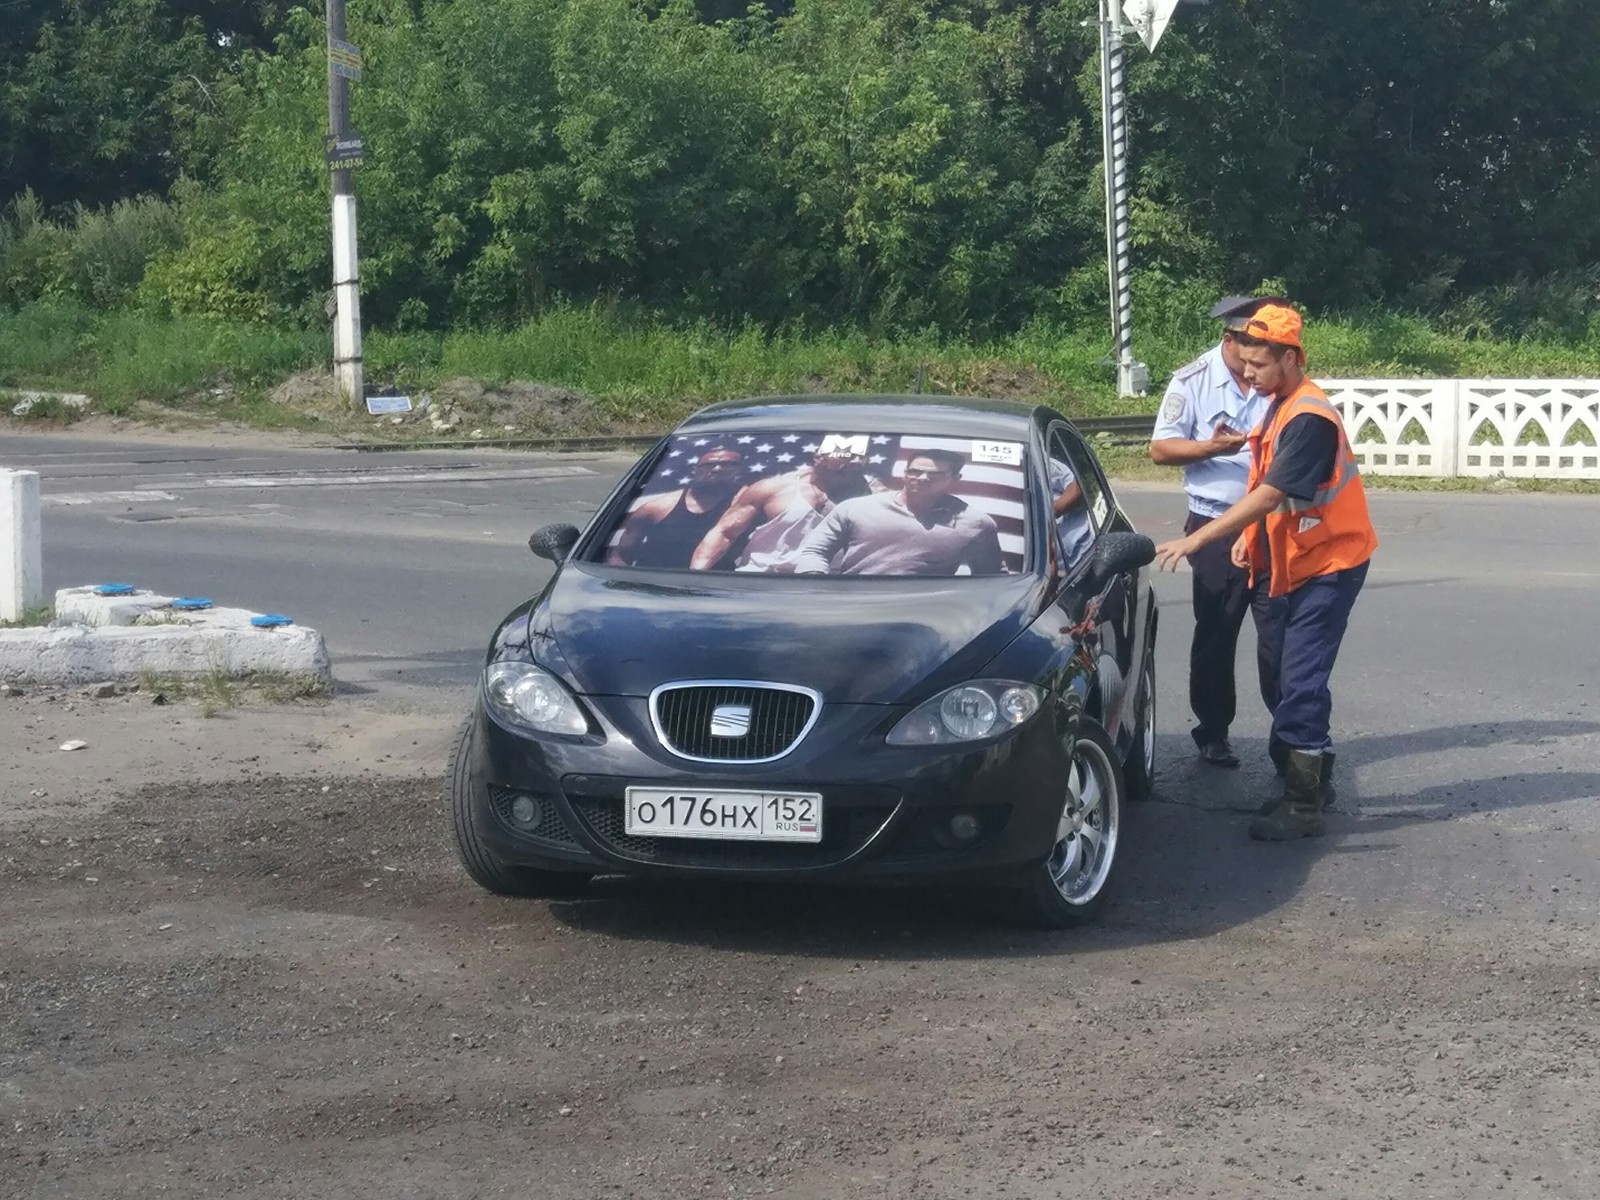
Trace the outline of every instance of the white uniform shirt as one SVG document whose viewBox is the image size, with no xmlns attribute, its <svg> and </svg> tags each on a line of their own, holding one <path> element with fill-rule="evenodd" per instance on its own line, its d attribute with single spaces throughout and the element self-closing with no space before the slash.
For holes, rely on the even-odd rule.
<svg viewBox="0 0 1600 1200">
<path fill-rule="evenodd" d="M 1168 385 L 1152 435 L 1152 441 L 1170 439 L 1208 441 L 1218 426 L 1224 423 L 1243 435 L 1252 432 L 1270 406 L 1270 398 L 1241 388 L 1224 363 L 1220 344 L 1174 373 Z M 1185 486 L 1190 510 L 1203 516 L 1218 517 L 1246 494 L 1251 455 L 1247 445 L 1235 454 L 1202 460 L 1184 466 Z"/>
</svg>

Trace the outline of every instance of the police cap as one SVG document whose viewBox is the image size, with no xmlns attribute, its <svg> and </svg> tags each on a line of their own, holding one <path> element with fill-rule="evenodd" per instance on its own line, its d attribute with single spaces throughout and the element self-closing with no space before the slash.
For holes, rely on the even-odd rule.
<svg viewBox="0 0 1600 1200">
<path fill-rule="evenodd" d="M 1269 303 L 1286 305 L 1287 301 L 1283 297 L 1271 296 L 1256 297 L 1236 296 L 1227 296 L 1218 302 L 1209 314 L 1212 318 L 1223 319 L 1228 330 L 1242 330 L 1250 318 L 1261 306 Z"/>
</svg>

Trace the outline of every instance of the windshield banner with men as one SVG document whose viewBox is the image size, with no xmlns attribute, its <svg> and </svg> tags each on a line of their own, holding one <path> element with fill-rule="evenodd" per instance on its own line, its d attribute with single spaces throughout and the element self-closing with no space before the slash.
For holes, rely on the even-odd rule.
<svg viewBox="0 0 1600 1200">
<path fill-rule="evenodd" d="M 1025 480 L 1022 444 L 912 434 L 796 432 L 676 437 L 608 540 L 607 561 L 613 565 L 713 571 L 886 576 L 994 575 L 1022 570 Z"/>
</svg>

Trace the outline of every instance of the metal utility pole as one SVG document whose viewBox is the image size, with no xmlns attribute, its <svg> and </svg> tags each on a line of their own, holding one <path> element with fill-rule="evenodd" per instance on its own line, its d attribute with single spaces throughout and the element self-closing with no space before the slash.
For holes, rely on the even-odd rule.
<svg viewBox="0 0 1600 1200">
<path fill-rule="evenodd" d="M 1099 0 L 1100 53 L 1107 251 L 1111 323 L 1120 397 L 1144 395 L 1149 389 L 1148 366 L 1134 359 L 1132 350 L 1131 241 L 1129 224 L 1128 143 L 1126 112 L 1124 47 L 1126 35 L 1135 32 L 1152 52 L 1182 0 Z M 1124 12 L 1131 23 L 1124 24 Z"/>
<path fill-rule="evenodd" d="M 360 161 L 361 139 L 350 128 L 350 82 L 360 77 L 360 51 L 346 40 L 346 0 L 327 0 L 330 134 L 327 139 L 327 159 L 332 175 L 332 249 L 334 293 L 333 333 L 335 378 L 344 394 L 358 404 L 363 402 L 364 392 L 356 222 L 352 167 Z"/>
<path fill-rule="evenodd" d="M 1110 307 L 1119 397 L 1143 395 L 1149 387 L 1148 367 L 1134 359 L 1132 351 L 1131 256 L 1127 175 L 1128 149 L 1125 94 L 1124 37 L 1128 27 L 1123 24 L 1116 0 L 1100 0 L 1100 48 L 1103 144 L 1106 203 L 1106 225 Z"/>
</svg>

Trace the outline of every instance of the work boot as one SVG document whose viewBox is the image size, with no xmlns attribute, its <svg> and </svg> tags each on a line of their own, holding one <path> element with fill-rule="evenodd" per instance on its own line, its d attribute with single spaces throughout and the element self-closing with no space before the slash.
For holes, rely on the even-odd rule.
<svg viewBox="0 0 1600 1200">
<path fill-rule="evenodd" d="M 1337 799 L 1337 793 L 1332 779 L 1336 755 L 1334 751 L 1322 751 L 1319 794 L 1321 810 L 1325 811 L 1333 807 Z M 1269 746 L 1269 752 L 1273 754 L 1275 763 L 1281 755 L 1284 764 L 1278 767 L 1278 773 L 1283 775 L 1290 750 L 1281 743 L 1274 740 Z M 1264 802 L 1258 809 L 1258 814 L 1265 815 L 1274 810 L 1281 802 L 1280 798 L 1274 797 Z"/>
<path fill-rule="evenodd" d="M 1249 828 L 1250 837 L 1257 840 L 1280 841 L 1323 835 L 1325 828 L 1322 807 L 1323 754 L 1299 750 L 1290 750 L 1286 762 L 1284 795 L 1264 813 L 1260 813 L 1253 819 Z"/>
</svg>

